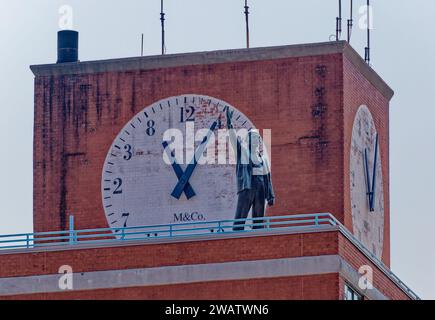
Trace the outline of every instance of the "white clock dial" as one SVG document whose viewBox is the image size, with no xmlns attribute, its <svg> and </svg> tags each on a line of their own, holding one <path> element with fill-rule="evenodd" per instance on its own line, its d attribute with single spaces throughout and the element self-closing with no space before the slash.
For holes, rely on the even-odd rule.
<svg viewBox="0 0 435 320">
<path fill-rule="evenodd" d="M 118 134 L 108 152 L 102 171 L 102 193 L 103 205 L 109 226 L 113 228 L 190 222 L 195 221 L 209 221 L 227 219 L 234 219 L 237 197 L 235 174 L 235 165 L 227 161 L 227 164 L 215 164 L 197 165 L 189 181 L 190 186 L 195 194 L 187 200 L 185 191 L 178 200 L 170 195 L 179 180 L 172 166 L 167 164 L 163 159 L 164 149 L 162 145 L 164 132 L 169 129 L 179 129 L 186 138 L 186 122 L 194 123 L 195 132 L 201 129 L 209 129 L 220 115 L 225 124 L 225 115 L 224 108 L 228 106 L 235 111 L 233 119 L 236 127 L 249 129 L 255 127 L 246 116 L 226 102 L 207 96 L 189 94 L 167 98 L 150 105 L 133 117 Z M 184 159 L 184 164 L 179 164 L 184 172 L 191 159 Z M 216 150 L 218 145 L 217 139 L 218 135 L 216 131 Z M 186 151 L 184 146 L 184 156 Z"/>
<path fill-rule="evenodd" d="M 384 223 L 384 202 L 383 191 L 382 168 L 379 142 L 377 143 L 378 136 L 372 116 L 367 106 L 363 105 L 358 110 L 355 119 L 353 127 L 350 160 L 350 185 L 353 228 L 354 234 L 371 252 L 379 258 L 382 256 Z"/>
</svg>

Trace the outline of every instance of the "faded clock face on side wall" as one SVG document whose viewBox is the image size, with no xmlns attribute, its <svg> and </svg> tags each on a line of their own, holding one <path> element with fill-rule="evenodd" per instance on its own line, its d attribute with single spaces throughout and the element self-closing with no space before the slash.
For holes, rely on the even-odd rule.
<svg viewBox="0 0 435 320">
<path fill-rule="evenodd" d="M 384 201 L 383 188 L 382 167 L 379 142 L 379 136 L 372 116 L 367 106 L 363 105 L 358 109 L 355 117 L 352 134 L 350 161 L 350 187 L 353 230 L 354 234 L 365 246 L 370 251 L 379 258 L 382 258 L 383 242 L 384 220 Z"/>
<path fill-rule="evenodd" d="M 205 164 L 197 165 L 179 199 L 171 195 L 179 180 L 175 169 L 163 160 L 164 147 L 163 140 L 164 133 L 169 129 L 178 129 L 186 140 L 186 124 L 193 124 L 195 132 L 202 129 L 208 131 L 220 116 L 224 124 L 225 108 L 229 106 L 234 112 L 234 127 L 250 129 L 254 127 L 251 121 L 236 108 L 223 101 L 208 96 L 188 94 L 163 99 L 145 108 L 131 119 L 117 135 L 108 151 L 103 168 L 101 187 L 103 204 L 108 224 L 111 228 L 164 224 L 233 219 L 236 206 L 237 195 L 234 164 Z M 191 159 L 187 159 L 186 141 L 183 148 L 184 163 L 179 163 L 179 167 L 184 173 Z M 218 149 L 218 135 L 215 130 L 216 140 L 215 144 Z"/>
</svg>

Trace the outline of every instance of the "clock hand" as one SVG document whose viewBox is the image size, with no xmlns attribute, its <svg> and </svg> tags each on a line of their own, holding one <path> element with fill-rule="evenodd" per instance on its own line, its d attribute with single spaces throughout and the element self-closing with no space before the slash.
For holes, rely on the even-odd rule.
<svg viewBox="0 0 435 320">
<path fill-rule="evenodd" d="M 372 198 L 371 189 L 371 185 L 369 173 L 369 167 L 367 150 L 366 148 L 364 151 L 365 175 L 366 175 L 366 195 L 368 195 L 369 199 L 369 206 L 371 209 Z"/>
<path fill-rule="evenodd" d="M 208 140 L 215 129 L 218 123 L 219 119 L 215 120 L 207 133 L 207 135 L 200 144 L 195 151 L 194 156 L 191 162 L 187 167 L 184 173 L 173 190 L 171 195 L 177 199 L 179 199 L 183 190 L 185 186 L 188 182 L 196 167 L 198 160 L 202 155 L 207 145 Z"/>
<path fill-rule="evenodd" d="M 174 158 L 172 162 L 172 167 L 178 179 L 180 179 L 184 173 L 181 167 L 178 163 L 177 164 Z M 187 182 L 183 190 L 185 193 L 187 199 L 189 199 L 196 195 L 194 191 L 189 182 Z M 162 143 L 164 150 L 168 153 L 170 152 L 167 148 L 169 144 L 168 143 L 167 141 L 163 141 Z M 170 153 L 170 156 L 173 157 L 173 153 Z"/>
<path fill-rule="evenodd" d="M 374 157 L 373 172 L 372 181 L 371 192 L 371 196 L 370 211 L 373 212 L 374 210 L 375 197 L 376 177 L 377 158 L 378 154 L 378 134 L 376 134 L 375 145 L 375 152 Z"/>
</svg>

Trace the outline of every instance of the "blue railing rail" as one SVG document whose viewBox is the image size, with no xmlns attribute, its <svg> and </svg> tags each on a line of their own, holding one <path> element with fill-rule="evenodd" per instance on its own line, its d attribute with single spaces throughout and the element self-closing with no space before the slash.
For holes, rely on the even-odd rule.
<svg viewBox="0 0 435 320">
<path fill-rule="evenodd" d="M 112 242 L 154 239 L 160 239 L 180 237 L 186 237 L 227 233 L 241 233 L 254 232 L 258 229 L 263 231 L 269 229 L 296 229 L 313 227 L 314 228 L 329 225 L 338 225 L 336 220 L 330 213 L 319 213 L 315 214 L 311 214 L 280 216 L 274 216 L 258 218 L 205 221 L 155 225 L 114 228 L 105 228 L 77 230 L 70 228 L 71 230 L 30 233 L 4 235 L 0 235 L 0 249 L 26 249 L 51 246 L 70 245 L 98 242 Z M 244 230 L 234 230 L 234 227 L 241 227 L 243 222 Z"/>
<path fill-rule="evenodd" d="M 312 229 L 319 229 L 329 226 L 336 226 L 341 232 L 346 237 L 359 249 L 412 299 L 421 299 L 405 284 L 381 261 L 371 252 L 330 213 L 309 214 L 278 216 L 270 216 L 259 218 L 255 218 L 191 222 L 117 228 L 106 228 L 75 230 L 72 218 L 70 221 L 70 230 L 58 231 L 0 235 L 0 250 L 15 249 L 27 249 L 58 246 L 71 246 L 82 244 L 105 243 L 157 239 L 186 238 L 191 237 L 249 233 L 260 231 L 270 231 Z M 234 230 L 234 227 L 241 227 L 237 224 L 242 222 L 245 230 Z"/>
</svg>

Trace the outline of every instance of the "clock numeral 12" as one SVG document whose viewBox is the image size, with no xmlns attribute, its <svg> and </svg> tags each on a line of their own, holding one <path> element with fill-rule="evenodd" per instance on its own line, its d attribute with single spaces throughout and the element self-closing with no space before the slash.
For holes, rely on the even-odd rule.
<svg viewBox="0 0 435 320">
<path fill-rule="evenodd" d="M 194 121 L 195 119 L 194 115 L 195 111 L 195 107 L 191 106 L 186 108 L 182 107 L 180 109 L 180 121 L 181 123 L 187 121 Z"/>
</svg>

